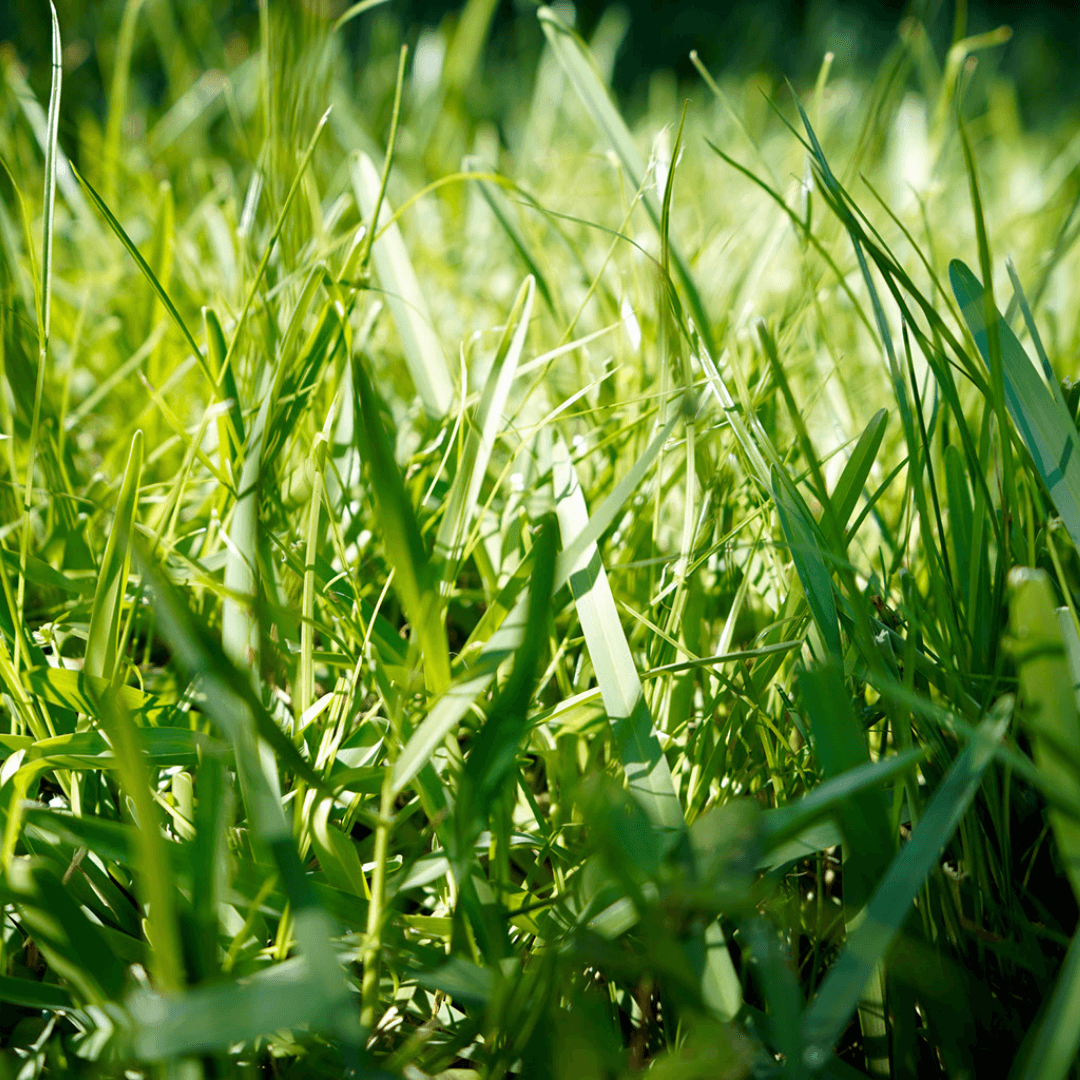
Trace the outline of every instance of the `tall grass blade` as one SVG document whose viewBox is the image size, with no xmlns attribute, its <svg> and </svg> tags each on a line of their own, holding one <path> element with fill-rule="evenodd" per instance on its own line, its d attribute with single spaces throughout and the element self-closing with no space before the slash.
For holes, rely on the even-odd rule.
<svg viewBox="0 0 1080 1080">
<path fill-rule="evenodd" d="M 898 852 L 876 890 L 857 926 L 853 928 L 843 953 L 826 976 L 818 994 L 804 1013 L 802 1027 L 805 1062 L 819 1067 L 824 1065 L 852 1016 L 872 974 L 899 933 L 914 900 L 975 795 L 1009 721 L 1012 703 L 1006 699 L 972 734 L 971 739 L 945 775 L 907 844 Z"/>
<path fill-rule="evenodd" d="M 549 43 L 591 120 L 614 151 L 634 188 L 643 192 L 643 200 L 653 224 L 663 237 L 662 221 L 663 209 L 654 184 L 649 182 L 644 164 L 623 118 L 618 110 L 587 46 L 558 16 L 550 7 L 540 6 L 538 15 Z M 671 243 L 669 253 L 681 280 L 697 327 L 710 353 L 716 354 L 710 322 L 686 261 L 675 245 Z"/>
<path fill-rule="evenodd" d="M 1080 546 L 1080 437 L 1060 401 L 1048 387 L 1011 329 L 994 309 L 986 306 L 982 284 L 963 262 L 954 259 L 949 266 L 950 281 L 959 306 L 984 361 L 990 367 L 991 357 L 986 312 L 991 310 L 1000 343 L 1001 367 L 1005 399 L 1009 412 L 1074 543 Z"/>
<path fill-rule="evenodd" d="M 426 675 L 435 693 L 443 692 L 450 683 L 449 651 L 444 623 L 437 617 L 438 599 L 429 558 L 387 434 L 380 415 L 379 400 L 362 359 L 355 357 L 352 369 L 358 446 L 379 509 L 387 555 L 394 569 L 396 590 L 423 651 Z"/>
<path fill-rule="evenodd" d="M 1059 792 L 1065 800 L 1080 801 L 1080 721 L 1073 676 L 1054 603 L 1050 581 L 1042 571 L 1014 568 L 1009 577 L 1011 645 L 1019 673 L 1025 722 L 1034 735 L 1034 755 L 1036 764 L 1045 777 L 1049 789 Z M 1080 824 L 1069 815 L 1057 809 L 1049 809 L 1048 814 L 1053 834 L 1074 893 L 1080 900 Z"/>
<path fill-rule="evenodd" d="M 569 581 L 604 705 L 611 722 L 629 788 L 645 809 L 651 822 L 673 841 L 686 828 L 683 814 L 643 691 L 636 667 L 619 620 L 618 610 L 595 542 L 586 547 L 571 566 Z M 589 523 L 588 512 L 575 469 L 564 442 L 558 438 L 553 445 L 553 480 L 559 525 L 564 539 L 577 538 Z"/>
<path fill-rule="evenodd" d="M 530 276 L 523 283 L 517 295 L 470 427 L 454 479 L 447 497 L 435 543 L 436 557 L 445 561 L 444 579 L 456 577 L 457 564 L 463 555 L 462 544 L 476 510 L 480 489 L 486 475 L 495 441 L 506 422 L 506 407 L 530 325 L 535 288 L 534 279 Z"/>
<path fill-rule="evenodd" d="M 454 397 L 454 385 L 442 345 L 435 332 L 429 310 L 397 223 L 392 221 L 393 209 L 383 197 L 378 221 L 374 227 L 377 234 L 371 249 L 376 272 L 401 341 L 404 354 L 415 389 L 426 409 L 432 416 L 441 417 L 449 413 Z M 361 152 L 352 163 L 352 180 L 357 202 L 366 219 L 374 214 L 382 186 L 379 174 L 370 158 Z"/>
<path fill-rule="evenodd" d="M 143 458 L 143 433 L 138 429 L 133 438 L 117 504 L 113 523 L 99 570 L 88 630 L 84 670 L 88 676 L 112 680 L 117 667 L 121 609 L 126 591 L 131 560 L 130 543 L 135 520 Z"/>
</svg>

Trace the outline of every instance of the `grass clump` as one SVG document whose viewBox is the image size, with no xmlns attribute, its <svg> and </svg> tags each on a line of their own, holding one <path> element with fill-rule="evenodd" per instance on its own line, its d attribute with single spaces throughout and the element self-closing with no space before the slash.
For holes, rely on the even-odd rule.
<svg viewBox="0 0 1080 1080">
<path fill-rule="evenodd" d="M 501 128 L 472 115 L 490 5 L 470 2 L 452 34 L 425 38 L 414 62 L 387 10 L 360 4 L 332 22 L 300 7 L 261 5 L 257 34 L 224 71 L 185 72 L 153 12 L 129 2 L 118 34 L 106 115 L 63 106 L 63 25 L 56 21 L 47 105 L 9 49 L 0 104 L 0 340 L 3 350 L 0 561 L 0 1035 L 10 1076 L 672 1076 L 1074 1076 L 1080 1033 L 1076 996 L 1080 483 L 1071 295 L 1080 153 L 1058 133 L 1024 133 L 1007 89 L 969 63 L 1008 35 L 957 38 L 940 69 L 918 21 L 906 21 L 875 82 L 849 81 L 826 62 L 813 89 L 768 100 L 707 73 L 682 112 L 658 83 L 649 111 L 630 127 L 605 87 L 617 41 L 582 42 L 559 11 L 539 9 L 544 46 L 533 82 L 497 98 Z M 357 71 L 341 43 L 349 19 L 372 19 L 372 57 Z M 158 53 L 137 48 L 150 18 Z"/>
</svg>

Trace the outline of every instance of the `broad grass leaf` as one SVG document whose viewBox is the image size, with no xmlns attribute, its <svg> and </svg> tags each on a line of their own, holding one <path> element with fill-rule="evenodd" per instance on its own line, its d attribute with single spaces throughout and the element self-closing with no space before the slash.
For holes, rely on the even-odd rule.
<svg viewBox="0 0 1080 1080">
<path fill-rule="evenodd" d="M 1048 386 L 1011 329 L 994 309 L 1000 346 L 1002 374 L 1007 407 L 1073 542 L 1080 548 L 1080 437 L 1059 396 Z M 961 311 L 984 361 L 990 366 L 991 357 L 982 284 L 963 262 L 954 259 L 949 266 L 950 281 Z"/>
<path fill-rule="evenodd" d="M 1053 599 L 1051 584 L 1044 572 L 1015 567 L 1009 577 L 1011 646 L 1019 674 L 1024 720 L 1033 735 L 1035 762 L 1052 789 L 1061 792 L 1068 801 L 1080 802 L 1080 718 L 1074 686 L 1075 677 L 1070 665 Z M 1050 809 L 1048 814 L 1053 833 L 1074 893 L 1080 900 L 1080 823 L 1058 809 Z"/>
</svg>

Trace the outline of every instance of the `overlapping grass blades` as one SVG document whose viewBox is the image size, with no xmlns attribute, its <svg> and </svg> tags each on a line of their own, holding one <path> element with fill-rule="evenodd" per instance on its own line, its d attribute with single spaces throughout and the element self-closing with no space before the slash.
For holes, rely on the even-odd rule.
<svg viewBox="0 0 1080 1080">
<path fill-rule="evenodd" d="M 715 89 L 739 120 L 694 100 L 680 113 L 661 77 L 642 111 L 621 113 L 608 89 L 616 15 L 588 48 L 549 9 L 504 14 L 545 57 L 522 138 L 528 67 L 514 51 L 513 93 L 493 93 L 505 48 L 484 49 L 494 7 L 477 0 L 457 23 L 402 40 L 393 5 L 355 4 L 334 22 L 307 5 L 259 4 L 257 36 L 227 35 L 202 6 L 129 2 L 113 53 L 111 102 L 58 113 L 59 65 L 47 113 L 7 50 L 0 112 L 0 336 L 0 829 L 0 1047 L 23 1072 L 164 1075 L 458 1076 L 825 1076 L 1068 1075 L 1077 1051 L 1076 838 L 1076 537 L 1069 514 L 1076 388 L 1055 378 L 1076 328 L 1054 277 L 1075 271 L 1075 144 L 1022 141 L 1000 93 L 969 93 L 957 140 L 925 28 L 910 20 L 874 87 L 826 63 L 797 137 L 758 103 L 757 89 L 720 77 Z M 975 275 L 953 266 L 958 312 L 944 279 L 948 255 L 976 249 L 985 281 L 993 241 L 1018 251 L 1013 304 L 1034 346 L 1030 361 Z M 762 173 L 724 169 L 701 135 L 732 165 L 746 140 Z M 1018 282 L 1047 253 L 1030 305 Z M 354 36 L 372 50 L 372 64 L 352 68 Z M 66 169 L 62 141 L 87 175 L 83 189 Z M 949 65 L 973 46 L 958 24 Z M 194 40 L 220 70 L 195 71 Z"/>
<path fill-rule="evenodd" d="M 949 277 L 955 296 L 984 362 L 989 366 L 992 358 L 987 317 L 995 320 L 1005 398 L 1009 412 L 1064 523 L 1075 543 L 1080 543 L 1080 455 L 1080 436 L 1065 408 L 1056 380 L 1050 382 L 1037 370 L 1013 332 L 987 300 L 980 280 L 959 259 L 949 263 Z"/>
</svg>

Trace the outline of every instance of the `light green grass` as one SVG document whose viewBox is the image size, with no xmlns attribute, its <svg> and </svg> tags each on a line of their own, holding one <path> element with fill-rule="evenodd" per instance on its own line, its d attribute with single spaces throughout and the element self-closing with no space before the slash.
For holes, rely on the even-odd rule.
<svg viewBox="0 0 1080 1080">
<path fill-rule="evenodd" d="M 62 109 L 62 24 L 56 24 L 51 100 L 43 106 L 11 53 L 0 92 L 0 471 L 0 1076 L 626 1077 L 1077 1076 L 1077 880 L 1080 528 L 1074 364 L 1080 147 L 1067 131 L 1024 132 L 1008 86 L 964 63 L 1007 36 L 957 37 L 940 69 L 921 28 L 907 22 L 874 81 L 824 65 L 810 92 L 704 74 L 685 110 L 656 87 L 652 107 L 630 123 L 606 88 L 619 18 L 602 21 L 594 55 L 560 13 L 518 13 L 543 50 L 534 84 L 479 71 L 494 6 L 475 0 L 437 36 L 445 50 L 438 80 L 418 76 L 389 4 L 357 3 L 331 24 L 299 5 L 262 4 L 249 59 L 201 76 L 169 52 L 166 16 L 217 33 L 188 7 L 127 2 L 112 53 L 107 113 Z M 374 53 L 359 70 L 343 48 L 342 27 L 370 19 Z"/>
</svg>

